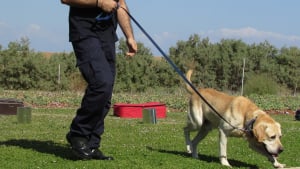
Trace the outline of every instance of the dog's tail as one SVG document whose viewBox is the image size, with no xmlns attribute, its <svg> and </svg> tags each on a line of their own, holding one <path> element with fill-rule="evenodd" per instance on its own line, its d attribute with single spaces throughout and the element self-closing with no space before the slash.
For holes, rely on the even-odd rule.
<svg viewBox="0 0 300 169">
<path fill-rule="evenodd" d="M 186 74 L 186 77 L 189 82 L 192 83 L 191 80 L 191 76 L 193 72 L 193 70 L 191 69 L 189 69 Z M 188 83 L 186 83 L 186 89 L 190 94 L 194 93 L 194 91 Z"/>
</svg>

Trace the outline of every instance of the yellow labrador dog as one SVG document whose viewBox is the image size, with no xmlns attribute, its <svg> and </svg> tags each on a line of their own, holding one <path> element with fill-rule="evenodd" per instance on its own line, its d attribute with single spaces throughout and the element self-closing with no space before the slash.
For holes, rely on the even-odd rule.
<svg viewBox="0 0 300 169">
<path fill-rule="evenodd" d="M 281 136 L 281 131 L 280 124 L 273 120 L 269 115 L 259 108 L 247 98 L 240 96 L 231 96 L 213 89 L 200 89 L 198 90 L 201 94 L 212 106 L 227 122 L 223 120 L 207 106 L 192 88 L 187 83 L 186 85 L 187 91 L 191 94 L 187 119 L 187 125 L 184 129 L 184 132 L 188 154 L 191 153 L 193 158 L 198 158 L 197 147 L 198 143 L 214 128 L 218 128 L 219 132 L 219 156 L 221 164 L 229 167 L 230 165 L 227 159 L 227 137 L 233 136 L 238 137 L 245 137 L 249 143 L 249 147 L 267 157 L 272 162 L 274 167 L 279 168 L 283 168 L 285 165 L 278 162 L 276 157 L 284 150 L 280 140 Z M 190 131 L 198 131 L 197 135 L 191 141 L 190 136 Z M 190 81 L 193 70 L 189 70 L 186 74 L 187 79 Z"/>
</svg>

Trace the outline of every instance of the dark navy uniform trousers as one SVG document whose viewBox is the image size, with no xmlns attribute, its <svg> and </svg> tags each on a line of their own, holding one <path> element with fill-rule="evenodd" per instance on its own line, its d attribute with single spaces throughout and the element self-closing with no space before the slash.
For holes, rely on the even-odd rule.
<svg viewBox="0 0 300 169">
<path fill-rule="evenodd" d="M 115 75 L 115 64 L 116 60 L 115 53 L 115 42 L 103 42 L 96 37 L 90 37 L 72 42 L 77 61 L 77 65 L 82 75 L 87 83 L 87 87 L 81 103 L 81 107 L 77 110 L 76 115 L 73 120 L 71 124 L 70 131 L 72 135 L 75 135 L 87 137 L 89 140 L 89 144 L 90 148 L 99 148 L 100 146 L 101 136 L 104 131 L 104 119 L 108 112 L 110 108 Z"/>
</svg>

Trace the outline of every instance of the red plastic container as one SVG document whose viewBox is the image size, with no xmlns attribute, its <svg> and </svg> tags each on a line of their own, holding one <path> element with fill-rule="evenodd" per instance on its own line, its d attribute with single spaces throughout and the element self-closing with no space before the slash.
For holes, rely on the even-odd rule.
<svg viewBox="0 0 300 169">
<path fill-rule="evenodd" d="M 123 118 L 143 118 L 143 114 L 142 113 L 143 109 L 148 108 L 154 108 L 156 111 L 156 117 L 159 118 L 165 118 L 166 116 L 166 105 L 162 103 L 158 102 L 147 102 L 149 103 L 134 104 L 120 103 L 114 104 L 113 109 L 114 111 L 114 115 Z"/>
</svg>

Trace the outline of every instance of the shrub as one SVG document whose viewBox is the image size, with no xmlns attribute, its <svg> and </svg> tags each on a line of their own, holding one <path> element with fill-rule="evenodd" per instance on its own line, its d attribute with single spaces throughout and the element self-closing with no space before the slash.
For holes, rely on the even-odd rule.
<svg viewBox="0 0 300 169">
<path fill-rule="evenodd" d="M 85 89 L 87 84 L 83 78 L 80 72 L 79 71 L 78 69 L 76 72 L 72 73 L 68 79 L 69 81 L 68 89 L 71 91 L 83 92 Z"/>
<path fill-rule="evenodd" d="M 250 96 L 248 95 L 255 94 L 261 95 L 270 94 L 277 94 L 278 88 L 279 88 L 278 85 L 271 77 L 266 74 L 253 74 L 255 75 L 250 75 L 245 84 L 244 90 L 244 94 Z"/>
</svg>

